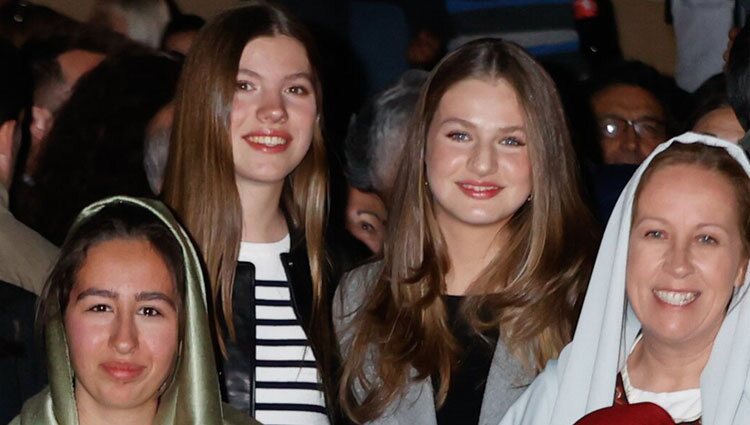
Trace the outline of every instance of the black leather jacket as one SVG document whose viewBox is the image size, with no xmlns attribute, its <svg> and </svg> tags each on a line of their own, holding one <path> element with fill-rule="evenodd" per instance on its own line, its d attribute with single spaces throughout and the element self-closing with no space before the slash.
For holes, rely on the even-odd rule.
<svg viewBox="0 0 750 425">
<path fill-rule="evenodd" d="M 224 358 L 219 351 L 217 356 L 223 399 L 234 407 L 254 417 L 255 371 L 255 294 L 254 290 L 255 276 L 255 266 L 248 262 L 238 262 L 235 276 L 232 299 L 234 325 L 237 338 L 235 342 L 228 337 L 224 337 L 228 356 Z M 297 238 L 292 234 L 290 252 L 281 254 L 281 259 L 290 287 L 292 305 L 309 340 L 311 335 L 313 287 L 305 242 L 304 238 Z M 338 385 L 335 372 L 338 368 L 338 350 L 335 344 L 335 338 L 331 338 L 331 342 L 322 348 L 331 350 L 326 357 L 322 354 L 320 344 L 311 344 L 319 370 L 335 371 L 321 374 L 327 397 L 326 402 L 331 423 L 342 423 L 341 413 L 333 406 L 337 405 L 336 400 L 330 400 L 328 396 L 334 395 Z M 326 290 L 328 297 L 327 304 L 329 311 L 338 281 L 343 271 L 350 269 L 366 252 L 351 242 L 348 236 L 337 238 L 340 255 L 333 254 L 333 264 L 338 266 L 328 271 Z M 324 367 L 320 363 L 325 357 L 329 358 L 329 364 Z M 332 333 L 332 325 L 329 317 L 328 324 Z"/>
</svg>

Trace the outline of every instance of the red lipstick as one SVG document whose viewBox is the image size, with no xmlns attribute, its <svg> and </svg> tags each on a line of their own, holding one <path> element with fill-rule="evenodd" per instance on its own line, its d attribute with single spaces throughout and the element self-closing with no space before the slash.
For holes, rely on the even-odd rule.
<svg viewBox="0 0 750 425">
<path fill-rule="evenodd" d="M 143 373 L 145 367 L 133 363 L 125 362 L 107 362 L 102 364 L 101 363 L 101 368 L 114 379 L 116 380 L 128 382 L 133 380 Z"/>
<path fill-rule="evenodd" d="M 262 152 L 271 154 L 280 153 L 286 151 L 292 141 L 292 137 L 288 132 L 281 130 L 272 130 L 255 131 L 244 135 L 242 137 L 249 146 L 254 149 Z"/>
<path fill-rule="evenodd" d="M 492 183 L 470 180 L 468 181 L 462 181 L 456 182 L 456 184 L 462 192 L 472 199 L 484 200 L 492 198 L 497 195 L 502 191 L 503 187 Z"/>
</svg>

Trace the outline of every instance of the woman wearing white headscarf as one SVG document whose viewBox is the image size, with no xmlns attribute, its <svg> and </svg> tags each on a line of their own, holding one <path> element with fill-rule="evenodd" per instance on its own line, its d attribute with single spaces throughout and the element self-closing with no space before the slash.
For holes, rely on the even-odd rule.
<svg viewBox="0 0 750 425">
<path fill-rule="evenodd" d="M 510 409 L 500 424 L 572 424 L 591 412 L 617 404 L 652 402 L 662 406 L 677 423 L 701 423 L 705 425 L 749 423 L 750 417 L 750 389 L 747 380 L 750 363 L 750 307 L 747 271 L 750 218 L 748 207 L 750 165 L 741 147 L 710 137 L 687 132 L 659 146 L 639 168 L 622 194 L 608 223 L 573 341 L 563 351 L 558 361 L 551 361 L 544 371 Z M 669 147 L 676 143 L 708 145 L 724 149 L 736 163 L 727 159 L 723 152 L 710 152 L 712 157 L 724 156 L 724 167 L 713 167 L 702 160 L 683 161 L 673 151 L 710 151 L 702 148 Z M 730 193 L 728 204 L 706 205 L 712 182 Z M 714 223 L 733 216 L 735 221 L 722 229 L 716 226 L 705 231 L 700 211 L 710 211 L 709 222 Z M 657 348 L 671 353 L 660 369 L 654 367 Z M 704 178 L 686 190 L 678 190 L 687 180 L 694 181 L 697 174 Z M 727 163 L 735 167 L 734 179 L 726 171 Z M 708 250 L 718 247 L 724 255 L 719 256 Z M 692 356 L 694 362 L 687 362 L 679 355 Z M 648 170 L 655 157 L 661 163 Z M 650 214 L 660 208 L 668 214 Z M 712 337 L 704 348 L 699 342 Z M 639 187 L 645 171 L 644 187 Z"/>
</svg>

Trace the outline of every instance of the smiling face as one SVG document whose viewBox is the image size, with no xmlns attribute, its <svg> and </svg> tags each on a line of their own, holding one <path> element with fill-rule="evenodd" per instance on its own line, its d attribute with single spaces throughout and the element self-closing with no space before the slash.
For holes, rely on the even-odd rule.
<svg viewBox="0 0 750 425">
<path fill-rule="evenodd" d="M 135 409 L 147 406 L 155 407 L 161 387 L 172 371 L 178 347 L 178 296 L 172 276 L 162 256 L 144 239 L 114 239 L 94 245 L 88 249 L 85 260 L 77 274 L 64 315 L 64 321 L 75 377 L 75 394 L 79 409 L 86 406 L 101 409 Z"/>
<path fill-rule="evenodd" d="M 310 147 L 317 115 L 317 107 L 311 67 L 304 46 L 296 40 L 287 36 L 258 37 L 246 44 L 240 59 L 231 114 L 231 136 L 236 180 L 259 184 L 280 184 L 302 160 Z"/>
<path fill-rule="evenodd" d="M 532 190 L 531 168 L 523 109 L 512 86 L 504 79 L 493 80 L 465 79 L 451 86 L 442 97 L 428 129 L 426 152 L 426 177 L 435 202 L 436 218 L 441 226 L 485 226 L 496 233 L 527 200 Z"/>
<path fill-rule="evenodd" d="M 736 194 L 729 180 L 719 173 L 696 165 L 684 164 L 671 164 L 653 172 L 641 190 L 634 213 L 627 267 L 627 294 L 634 311 L 642 324 L 644 335 L 668 345 L 688 347 L 705 347 L 713 341 L 723 321 L 734 287 L 741 285 L 747 261 L 743 246 Z"/>
</svg>

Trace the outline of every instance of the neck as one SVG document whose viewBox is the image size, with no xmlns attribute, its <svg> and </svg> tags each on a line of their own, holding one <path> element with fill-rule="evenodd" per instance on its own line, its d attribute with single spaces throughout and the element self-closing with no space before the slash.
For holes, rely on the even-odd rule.
<svg viewBox="0 0 750 425">
<path fill-rule="evenodd" d="M 264 243 L 277 241 L 283 238 L 288 232 L 286 221 L 280 207 L 281 194 L 284 183 L 272 184 L 260 184 L 253 182 L 242 181 L 238 179 L 237 184 L 242 210 L 242 241 Z"/>
<path fill-rule="evenodd" d="M 499 248 L 502 238 L 500 234 L 502 228 L 495 225 L 491 227 L 480 227 L 461 225 L 452 225 L 448 223 L 443 223 L 439 220 L 440 228 L 446 243 L 450 265 L 450 269 L 445 277 L 446 285 L 446 294 L 451 295 L 465 295 L 476 278 L 492 261 L 495 257 Z"/>
<path fill-rule="evenodd" d="M 75 393 L 79 423 L 81 425 L 98 425 L 102 424 L 115 425 L 151 425 L 156 415 L 158 405 L 158 401 L 156 398 L 136 407 L 130 408 L 117 408 L 104 406 L 95 401 L 86 391 L 81 390 L 81 383 L 77 382 Z"/>
<path fill-rule="evenodd" d="M 653 392 L 671 392 L 700 387 L 700 378 L 703 370 L 710 356 L 713 345 L 713 338 L 703 344 L 690 344 L 683 347 L 677 347 L 657 342 L 657 338 L 644 334 L 640 342 L 635 348 L 627 360 L 629 377 L 633 386 L 640 389 Z"/>
</svg>

